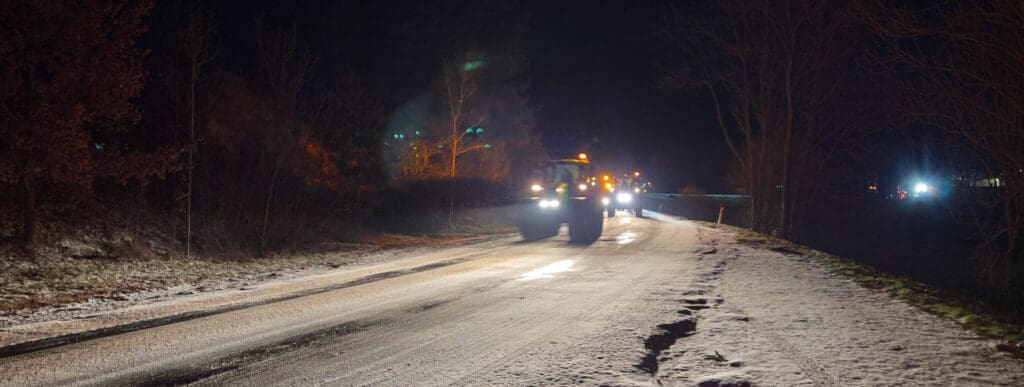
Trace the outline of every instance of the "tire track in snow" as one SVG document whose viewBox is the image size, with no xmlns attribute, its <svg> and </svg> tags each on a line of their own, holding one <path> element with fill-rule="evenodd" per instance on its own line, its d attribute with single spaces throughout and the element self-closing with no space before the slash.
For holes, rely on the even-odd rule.
<svg viewBox="0 0 1024 387">
<path fill-rule="evenodd" d="M 834 386 L 839 384 L 836 377 L 829 373 L 827 369 L 774 331 L 771 327 L 756 319 L 746 320 L 758 336 L 767 339 L 770 344 L 776 348 L 778 353 L 802 371 L 804 375 L 812 380 L 814 385 L 825 386 Z M 712 255 L 718 256 L 717 248 L 718 244 L 718 238 L 705 233 L 703 227 L 698 227 L 698 236 L 703 243 L 706 236 L 711 240 L 707 241 L 717 250 Z M 718 257 L 719 259 L 713 271 L 713 281 L 718 282 L 727 262 L 725 257 Z M 735 310 L 743 315 L 748 314 L 741 309 Z"/>
<path fill-rule="evenodd" d="M 795 346 L 790 343 L 764 324 L 752 319 L 750 322 L 757 332 L 770 341 L 772 345 L 778 348 L 780 353 L 795 364 L 799 368 L 803 371 L 806 376 L 812 379 L 815 385 L 826 385 L 833 386 L 839 384 L 834 376 L 830 374 L 826 368 L 806 355 Z"/>
</svg>

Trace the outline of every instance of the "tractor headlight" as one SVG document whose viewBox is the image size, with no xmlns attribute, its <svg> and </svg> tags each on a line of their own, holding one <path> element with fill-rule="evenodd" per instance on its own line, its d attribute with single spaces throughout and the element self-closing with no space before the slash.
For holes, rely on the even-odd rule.
<svg viewBox="0 0 1024 387">
<path fill-rule="evenodd" d="M 630 203 L 633 199 L 633 195 L 628 193 L 619 193 L 616 197 L 617 201 L 620 203 Z"/>
<path fill-rule="evenodd" d="M 539 201 L 539 206 L 542 208 L 555 208 L 559 207 L 560 203 L 559 200 L 555 199 L 547 200 L 549 199 L 543 199 Z"/>
</svg>

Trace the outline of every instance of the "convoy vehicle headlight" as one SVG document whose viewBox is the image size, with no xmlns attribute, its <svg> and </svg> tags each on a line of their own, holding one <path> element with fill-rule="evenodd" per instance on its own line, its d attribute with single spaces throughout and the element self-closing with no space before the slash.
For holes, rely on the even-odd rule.
<svg viewBox="0 0 1024 387">
<path fill-rule="evenodd" d="M 533 184 L 531 187 L 531 191 L 537 192 L 543 190 L 543 187 L 539 184 Z"/>
<path fill-rule="evenodd" d="M 628 193 L 619 193 L 616 197 L 617 201 L 620 203 L 628 203 L 632 201 L 633 197 L 633 195 Z"/>
<path fill-rule="evenodd" d="M 610 198 L 606 197 L 603 197 L 601 200 L 603 205 L 607 206 L 608 205 L 610 204 Z"/>
<path fill-rule="evenodd" d="M 539 201 L 539 206 L 542 208 L 557 208 L 560 204 L 559 200 L 555 199 L 547 200 L 549 199 L 543 199 Z"/>
</svg>

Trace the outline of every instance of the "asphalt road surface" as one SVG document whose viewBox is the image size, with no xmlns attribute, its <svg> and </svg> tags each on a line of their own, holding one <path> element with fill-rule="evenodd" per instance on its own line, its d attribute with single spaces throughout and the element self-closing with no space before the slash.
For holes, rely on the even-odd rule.
<svg viewBox="0 0 1024 387">
<path fill-rule="evenodd" d="M 599 377 L 589 371 L 606 369 L 622 383 L 631 383 L 614 373 L 624 371 L 639 383 L 651 377 L 634 367 L 646 349 L 636 336 L 656 325 L 656 318 L 643 306 L 652 292 L 687 276 L 698 244 L 695 227 L 623 215 L 609 220 L 603 238 L 589 247 L 568 245 L 565 231 L 557 238 L 528 244 L 510 240 L 486 253 L 461 263 L 328 292 L 54 348 L 0 360 L 0 374 L 5 376 L 4 384 L 181 384 L 185 383 L 257 385 L 270 383 L 291 384 L 386 384 L 397 385 L 484 384 L 522 382 L 572 382 L 572 371 L 580 371 L 583 378 Z"/>
<path fill-rule="evenodd" d="M 728 245 L 726 236 L 688 222 L 654 214 L 644 219 L 623 214 L 607 220 L 602 239 L 587 247 L 569 245 L 565 234 L 538 243 L 501 240 L 470 256 L 452 249 L 450 262 L 353 286 L 46 349 L 0 359 L 0 385 L 123 385 L 128 384 L 279 385 L 636 385 L 714 383 L 808 384 L 973 383 L 1015 384 L 1021 381 L 1020 363 L 988 350 L 990 344 L 953 325 L 919 312 L 877 293 L 850 297 L 864 290 L 807 264 L 773 254 L 796 267 L 759 258 L 746 265 L 738 259 L 746 250 Z M 928 367 L 906 368 L 901 361 L 914 360 L 921 342 L 920 360 Z M 783 316 L 774 312 L 781 304 L 794 308 Z M 800 307 L 804 301 L 830 310 Z M 443 262 L 446 252 L 441 250 L 435 258 Z M 815 331 L 820 337 L 801 343 Z M 729 275 L 732 264 L 740 277 Z M 891 332 L 906 329 L 906 336 Z M 802 301 L 785 300 L 798 295 Z"/>
</svg>

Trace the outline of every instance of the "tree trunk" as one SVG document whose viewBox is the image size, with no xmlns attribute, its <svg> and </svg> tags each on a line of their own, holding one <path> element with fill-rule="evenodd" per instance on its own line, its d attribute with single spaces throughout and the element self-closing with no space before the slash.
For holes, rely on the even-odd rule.
<svg viewBox="0 0 1024 387">
<path fill-rule="evenodd" d="M 780 216 L 778 228 L 779 232 L 779 236 L 784 238 L 789 237 L 787 212 L 789 197 L 790 157 L 793 132 L 793 115 L 794 117 L 792 76 L 793 70 L 793 57 L 795 49 L 791 46 L 796 44 L 791 43 L 791 45 L 787 47 L 785 69 L 785 92 L 786 102 L 785 135 L 784 139 L 782 167 L 782 182 Z"/>
<path fill-rule="evenodd" d="M 453 129 L 452 141 L 451 148 L 451 155 L 450 176 L 453 180 L 456 176 L 457 172 L 457 162 L 459 143 L 457 132 Z"/>
<path fill-rule="evenodd" d="M 194 156 L 196 145 L 195 125 L 196 121 L 196 107 L 195 92 L 198 75 L 198 70 L 194 62 L 193 65 L 191 83 L 189 93 L 190 117 L 190 134 L 188 166 L 187 199 L 187 207 L 186 254 L 186 258 L 191 258 L 192 219 L 193 187 Z"/>
<path fill-rule="evenodd" d="M 35 234 L 35 222 L 34 218 L 35 212 L 35 193 L 31 183 L 31 177 L 24 176 L 20 185 L 21 191 L 22 227 L 22 242 L 25 249 L 31 251 L 34 242 Z"/>
<path fill-rule="evenodd" d="M 280 155 L 275 161 L 275 166 L 273 171 L 269 189 L 268 191 L 263 220 L 263 224 L 261 230 L 259 242 L 258 255 L 263 256 L 265 252 L 265 243 L 266 235 L 269 219 L 269 214 L 271 205 L 280 163 Z"/>
</svg>

